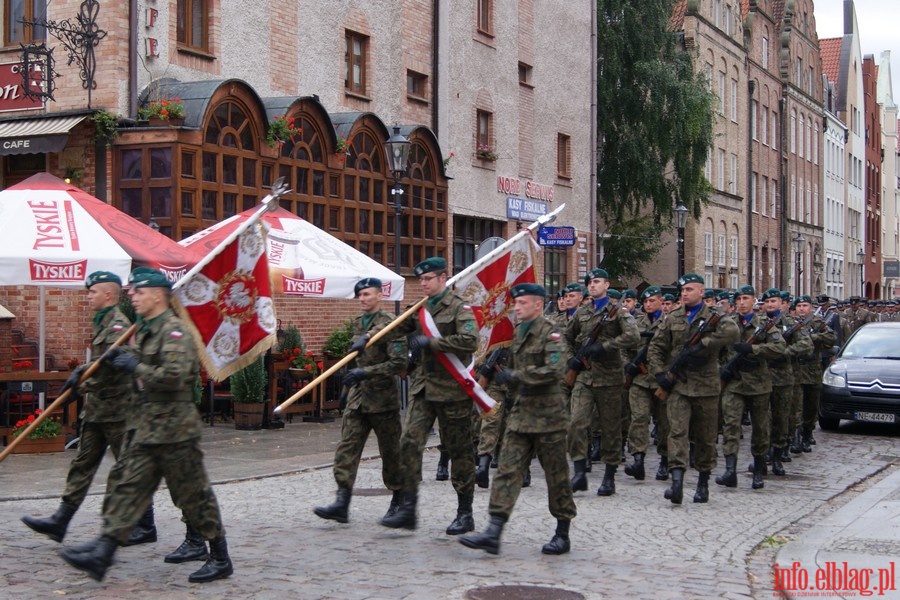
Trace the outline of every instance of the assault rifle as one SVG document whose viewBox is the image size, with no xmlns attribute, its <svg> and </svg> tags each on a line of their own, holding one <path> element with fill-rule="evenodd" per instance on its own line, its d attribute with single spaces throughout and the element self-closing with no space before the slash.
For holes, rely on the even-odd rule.
<svg viewBox="0 0 900 600">
<path fill-rule="evenodd" d="M 624 390 L 630 389 L 634 379 L 638 374 L 647 374 L 647 370 L 646 361 L 649 348 L 650 338 L 647 341 L 635 358 L 624 366 L 624 370 L 625 374 L 624 379 Z"/>
<path fill-rule="evenodd" d="M 783 333 L 783 337 L 784 337 L 786 341 L 792 339 L 793 335 L 801 329 L 809 324 L 812 320 L 813 316 L 811 315 L 805 319 L 801 320 L 797 319 L 794 325 Z"/>
<path fill-rule="evenodd" d="M 722 368 L 720 372 L 721 383 L 723 390 L 728 381 L 733 380 L 741 380 L 740 366 L 740 362 L 747 354 L 742 352 L 737 352 Z M 758 344 L 765 340 L 769 332 L 775 326 L 775 319 L 769 319 L 764 325 L 757 327 L 747 342 L 752 345 Z"/>
<path fill-rule="evenodd" d="M 665 374 L 665 379 L 672 386 L 678 381 L 686 381 L 682 371 L 686 361 L 693 353 L 692 349 L 700 343 L 703 335 L 708 328 L 715 326 L 722 317 L 722 313 L 716 313 L 707 320 L 702 322 L 695 333 L 690 338 Z M 661 401 L 667 401 L 671 388 L 667 390 L 659 386 L 653 395 Z"/>
<path fill-rule="evenodd" d="M 587 349 L 595 343 L 603 329 L 615 316 L 618 310 L 618 306 L 614 306 L 598 321 L 584 341 L 574 357 L 583 364 L 583 369 L 577 369 L 569 368 L 565 374 L 564 379 L 565 384 L 570 387 L 574 385 L 578 373 L 582 370 L 591 368 L 587 355 Z"/>
<path fill-rule="evenodd" d="M 494 373 L 499 372 L 505 365 L 508 359 L 509 352 L 507 348 L 497 348 L 490 353 L 487 359 L 478 372 L 477 382 L 482 388 L 486 388 L 489 382 L 493 377 Z"/>
</svg>

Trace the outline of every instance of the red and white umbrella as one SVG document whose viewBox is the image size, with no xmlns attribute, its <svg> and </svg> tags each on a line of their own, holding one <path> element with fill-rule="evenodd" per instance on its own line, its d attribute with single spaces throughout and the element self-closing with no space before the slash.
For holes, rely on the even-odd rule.
<svg viewBox="0 0 900 600">
<path fill-rule="evenodd" d="M 260 220 L 268 227 L 267 252 L 274 291 L 289 295 L 314 298 L 354 298 L 354 285 L 365 277 L 377 277 L 382 281 L 384 297 L 390 300 L 403 300 L 405 279 L 369 257 L 305 220 L 282 208 L 265 214 Z M 179 243 L 200 255 L 205 255 L 257 211 L 253 209 L 240 213 L 195 234 Z"/>
<path fill-rule="evenodd" d="M 82 287 L 87 275 L 95 271 L 103 270 L 115 273 L 125 281 L 134 266 L 148 266 L 160 269 L 175 283 L 201 258 L 164 235 L 104 202 L 50 174 L 40 173 L 0 192 L 0 277 L 0 285 L 35 285 L 41 287 L 40 324 L 40 370 L 44 370 L 44 301 L 43 292 L 46 287 Z"/>
</svg>

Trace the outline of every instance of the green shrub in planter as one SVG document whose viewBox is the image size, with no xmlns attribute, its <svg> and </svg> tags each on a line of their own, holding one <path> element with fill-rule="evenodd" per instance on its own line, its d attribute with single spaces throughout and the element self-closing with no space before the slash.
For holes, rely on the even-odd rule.
<svg viewBox="0 0 900 600">
<path fill-rule="evenodd" d="M 323 347 L 324 354 L 332 358 L 342 358 L 347 352 L 352 339 L 352 321 L 347 320 L 340 326 L 334 329 L 329 335 Z"/>
<path fill-rule="evenodd" d="M 242 369 L 229 377 L 229 381 L 231 392 L 235 402 L 246 403 L 264 403 L 267 379 L 262 356 Z"/>
</svg>

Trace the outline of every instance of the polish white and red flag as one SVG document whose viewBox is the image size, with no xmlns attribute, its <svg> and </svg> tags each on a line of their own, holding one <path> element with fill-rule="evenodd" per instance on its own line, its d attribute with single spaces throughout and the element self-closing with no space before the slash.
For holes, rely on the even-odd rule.
<svg viewBox="0 0 900 600">
<path fill-rule="evenodd" d="M 538 247 L 531 235 L 526 234 L 513 241 L 508 248 L 493 260 L 478 268 L 462 273 L 455 283 L 455 290 L 472 309 L 479 327 L 479 347 L 475 354 L 476 363 L 494 349 L 509 346 L 513 338 L 515 322 L 509 290 L 518 283 L 534 283 L 536 279 L 535 265 Z"/>
<path fill-rule="evenodd" d="M 258 222 L 249 227 L 214 256 L 205 258 L 206 264 L 197 272 L 179 283 L 176 293 L 176 309 L 196 338 L 201 362 L 211 379 L 220 381 L 254 361 L 276 342 L 276 322 L 266 249 L 265 228 Z"/>
</svg>

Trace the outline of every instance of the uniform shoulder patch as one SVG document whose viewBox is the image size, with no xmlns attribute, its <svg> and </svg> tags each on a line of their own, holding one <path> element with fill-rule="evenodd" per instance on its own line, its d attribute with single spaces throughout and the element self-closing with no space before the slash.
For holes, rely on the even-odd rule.
<svg viewBox="0 0 900 600">
<path fill-rule="evenodd" d="M 111 329 L 115 332 L 119 332 L 123 330 L 124 328 L 124 326 L 119 324 L 114 324 Z"/>
<path fill-rule="evenodd" d="M 184 336 L 183 332 L 179 331 L 176 330 L 169 333 L 169 337 L 171 338 L 178 339 L 182 338 Z"/>
<path fill-rule="evenodd" d="M 559 332 L 552 332 L 548 338 L 552 341 L 556 341 L 560 340 L 562 336 Z"/>
</svg>

